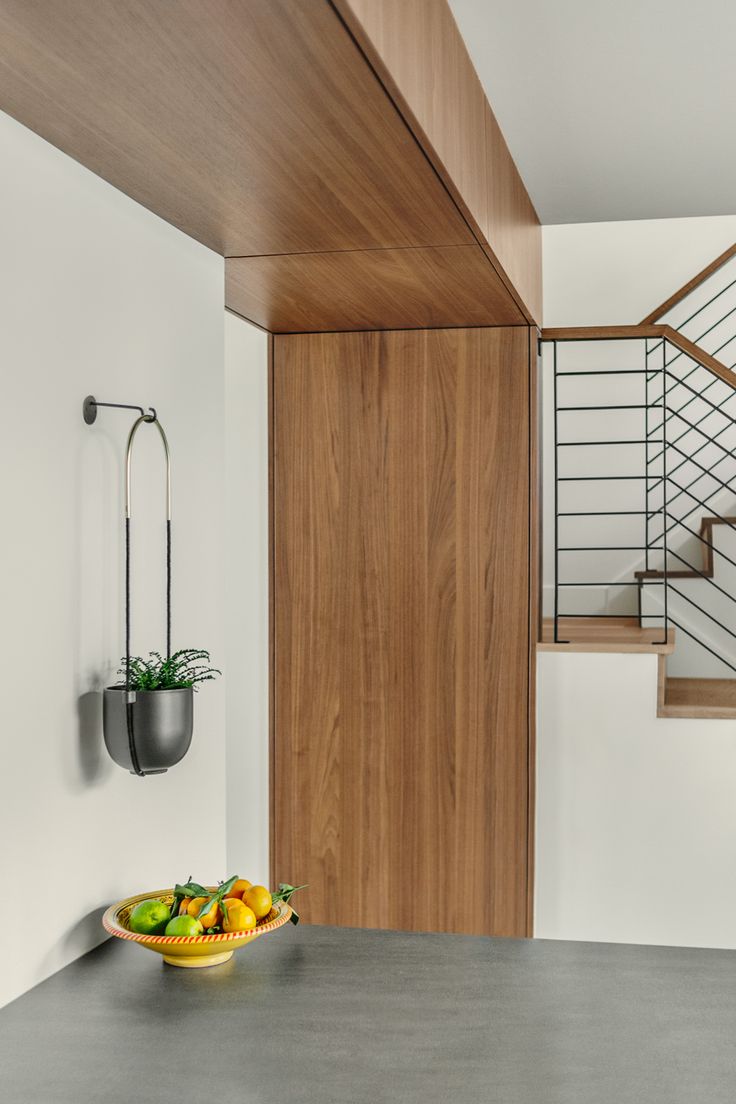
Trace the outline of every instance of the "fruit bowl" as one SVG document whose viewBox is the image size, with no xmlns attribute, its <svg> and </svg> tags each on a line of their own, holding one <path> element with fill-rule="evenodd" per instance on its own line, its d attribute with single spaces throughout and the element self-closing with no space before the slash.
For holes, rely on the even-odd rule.
<svg viewBox="0 0 736 1104">
<path fill-rule="evenodd" d="M 189 936 L 172 936 L 140 934 L 131 931 L 128 926 L 130 914 L 139 903 L 156 898 L 169 905 L 173 904 L 174 896 L 172 889 L 146 892 L 123 900 L 109 906 L 102 918 L 102 925 L 108 933 L 119 938 L 138 943 L 144 947 L 161 955 L 168 964 L 182 967 L 197 968 L 217 965 L 230 959 L 236 949 L 252 942 L 255 938 L 279 928 L 289 920 L 292 910 L 284 901 L 275 904 L 268 915 L 258 922 L 255 928 L 245 931 Z"/>
</svg>

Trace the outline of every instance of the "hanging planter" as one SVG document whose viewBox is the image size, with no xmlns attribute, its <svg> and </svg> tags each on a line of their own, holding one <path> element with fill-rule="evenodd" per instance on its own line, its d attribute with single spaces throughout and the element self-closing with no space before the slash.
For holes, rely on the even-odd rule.
<svg viewBox="0 0 736 1104">
<path fill-rule="evenodd" d="M 125 653 L 119 673 L 124 676 L 124 683 L 105 688 L 103 702 L 103 730 L 105 745 L 112 759 L 123 768 L 140 777 L 163 773 L 182 759 L 189 749 L 193 732 L 193 694 L 198 684 L 212 679 L 221 672 L 209 666 L 209 653 L 201 649 L 185 649 L 171 653 L 171 484 L 170 453 L 166 435 L 153 408 L 146 415 L 140 407 L 126 407 L 141 410 L 128 436 L 125 464 Z M 151 651 L 147 660 L 131 655 L 131 457 L 135 435 L 142 424 L 156 425 L 163 445 L 166 465 L 166 656 Z M 84 419 L 89 425 L 94 422 L 98 406 L 118 406 L 122 404 L 97 403 L 91 395 L 84 402 Z"/>
<path fill-rule="evenodd" d="M 125 684 L 108 688 L 104 691 L 103 722 L 105 743 L 109 753 L 116 763 L 137 775 L 161 773 L 181 760 L 190 746 L 193 729 L 193 694 L 198 683 L 213 679 L 220 672 L 209 666 L 209 655 L 205 650 L 185 649 L 164 658 L 154 651 L 147 660 L 126 655 L 120 673 L 126 676 Z"/>
</svg>

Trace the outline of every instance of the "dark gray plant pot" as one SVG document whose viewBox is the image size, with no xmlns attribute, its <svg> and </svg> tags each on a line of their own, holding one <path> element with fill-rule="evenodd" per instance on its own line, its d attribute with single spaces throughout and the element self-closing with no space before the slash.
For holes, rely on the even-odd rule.
<svg viewBox="0 0 736 1104">
<path fill-rule="evenodd" d="M 136 770 L 131 752 L 131 740 L 133 741 L 140 773 L 148 774 L 162 773 L 180 761 L 189 749 L 193 731 L 193 688 L 135 692 L 130 717 L 132 731 L 129 729 L 125 687 L 105 688 L 103 703 L 103 728 L 105 744 L 110 755 L 117 764 L 135 774 Z"/>
</svg>

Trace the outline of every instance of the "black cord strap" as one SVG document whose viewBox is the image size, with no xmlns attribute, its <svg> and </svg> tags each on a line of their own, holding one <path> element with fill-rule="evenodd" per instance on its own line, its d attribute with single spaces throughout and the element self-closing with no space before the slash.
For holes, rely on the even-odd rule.
<svg viewBox="0 0 736 1104">
<path fill-rule="evenodd" d="M 166 568 L 166 638 L 167 658 L 171 659 L 171 581 L 172 577 L 171 554 L 171 518 L 167 517 L 166 527 L 167 541 Z"/>
<path fill-rule="evenodd" d="M 166 436 L 152 407 L 153 414 L 141 415 L 134 424 L 129 434 L 126 455 L 125 504 L 125 669 L 126 676 L 125 695 L 128 742 L 132 771 L 141 778 L 146 775 L 141 768 L 135 741 L 134 707 L 135 693 L 130 689 L 131 675 L 131 524 L 131 457 L 133 441 L 138 428 L 144 422 L 156 425 L 164 447 L 166 462 L 166 639 L 167 659 L 171 656 L 171 509 L 170 472 L 170 455 Z"/>
<path fill-rule="evenodd" d="M 125 701 L 128 741 L 131 763 L 134 773 L 141 778 L 145 773 L 141 770 L 135 742 L 133 701 L 130 686 L 131 634 L 131 585 L 130 526 L 130 517 L 126 515 L 125 522 L 125 639 L 126 661 L 126 686 Z"/>
</svg>

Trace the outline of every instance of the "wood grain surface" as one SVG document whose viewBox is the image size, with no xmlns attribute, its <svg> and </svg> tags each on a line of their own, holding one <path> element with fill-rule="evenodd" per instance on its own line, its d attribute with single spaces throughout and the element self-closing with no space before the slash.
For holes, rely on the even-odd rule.
<svg viewBox="0 0 736 1104">
<path fill-rule="evenodd" d="M 664 659 L 660 668 L 658 703 L 658 717 L 671 717 L 711 719 L 736 719 L 736 679 L 694 678 L 666 678 Z"/>
<path fill-rule="evenodd" d="M 540 222 L 490 105 L 486 103 L 486 154 L 488 165 L 488 192 L 487 222 L 481 228 L 488 245 L 498 259 L 512 284 L 518 291 L 532 321 L 541 325 L 543 316 L 542 275 L 542 234 Z"/>
<path fill-rule="evenodd" d="M 473 234 L 328 0 L 175 0 L 4 0 L 0 7 L 0 108 L 165 219 L 222 255 L 238 255 L 471 243 Z"/>
<path fill-rule="evenodd" d="M 403 106 L 409 109 L 422 139 L 428 142 L 479 225 L 486 223 L 488 210 L 488 168 L 485 139 L 485 95 L 446 0 L 344 0 L 336 5 L 357 35 L 360 45 L 372 45 L 371 60 L 379 61 L 379 73 L 391 93 L 398 92 Z"/>
<path fill-rule="evenodd" d="M 310 882 L 303 904 L 305 920 L 345 925 L 515 935 L 527 932 L 529 609 L 529 329 L 521 328 L 275 336 L 273 356 L 274 649 L 273 816 L 273 878 Z"/>
<path fill-rule="evenodd" d="M 567 327 L 546 327 L 541 330 L 542 341 L 574 341 L 621 340 L 643 338 L 654 338 L 663 336 L 665 327 L 651 324 Z"/>
<path fill-rule="evenodd" d="M 472 63 L 447 0 L 333 0 L 336 7 L 424 149 L 494 264 L 518 297 L 529 321 L 542 322 L 541 225 Z"/>
<path fill-rule="evenodd" d="M 229 309 L 275 333 L 389 329 L 415 327 L 522 325 L 524 317 L 478 245 L 437 248 L 327 252 L 266 257 L 231 258 L 226 261 L 226 304 Z"/>
<path fill-rule="evenodd" d="M 699 364 L 706 368 L 729 386 L 736 389 L 736 373 L 669 325 L 668 324 L 648 324 L 580 327 L 545 328 L 541 331 L 542 341 L 576 341 L 619 340 L 662 337 Z"/>
<path fill-rule="evenodd" d="M 675 629 L 668 629 L 666 644 L 662 642 L 663 627 L 643 628 L 636 617 L 587 617 L 563 616 L 558 619 L 558 643 L 554 642 L 554 621 L 551 617 L 544 620 L 542 630 L 542 642 L 537 644 L 537 651 L 620 653 L 670 654 L 674 651 Z"/>
</svg>

